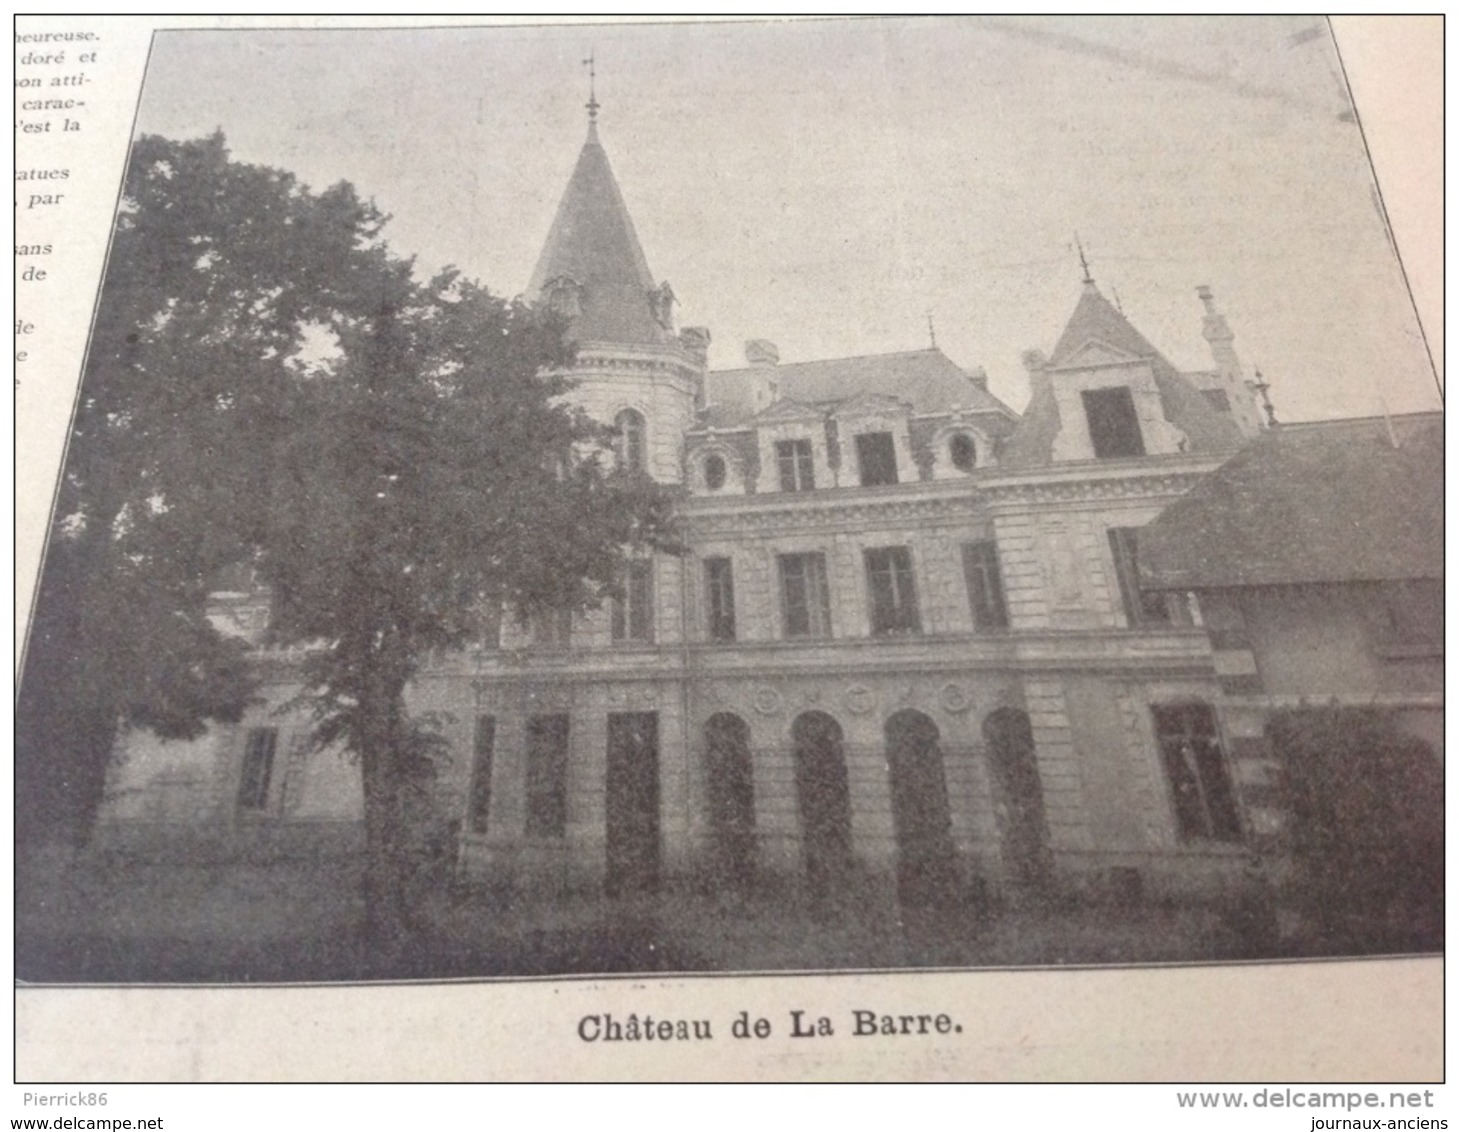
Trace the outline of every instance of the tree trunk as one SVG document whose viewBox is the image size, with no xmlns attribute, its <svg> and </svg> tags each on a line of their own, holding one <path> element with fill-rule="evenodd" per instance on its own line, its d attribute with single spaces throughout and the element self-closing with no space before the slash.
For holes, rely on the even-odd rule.
<svg viewBox="0 0 1459 1132">
<path fill-rule="evenodd" d="M 408 848 L 402 808 L 402 760 L 405 754 L 406 720 L 403 680 L 384 676 L 372 681 L 379 693 L 362 703 L 361 765 L 363 782 L 366 853 L 364 882 L 366 943 L 374 964 L 393 970 L 405 956 L 411 934 L 406 889 L 409 870 Z"/>
</svg>

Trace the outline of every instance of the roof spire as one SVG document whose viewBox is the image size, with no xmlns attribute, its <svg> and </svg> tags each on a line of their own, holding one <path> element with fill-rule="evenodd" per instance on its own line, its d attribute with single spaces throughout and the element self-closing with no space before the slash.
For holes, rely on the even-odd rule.
<svg viewBox="0 0 1459 1132">
<path fill-rule="evenodd" d="M 1089 265 L 1077 231 L 1074 234 L 1076 247 L 1078 254 L 1083 274 L 1082 282 L 1086 285 L 1093 285 L 1094 281 L 1090 272 Z"/>
<path fill-rule="evenodd" d="M 1255 379 L 1252 386 L 1260 395 L 1267 418 L 1269 426 L 1274 426 L 1278 424 L 1274 406 L 1269 396 L 1270 384 L 1265 381 L 1259 368 L 1254 368 Z"/>
<path fill-rule="evenodd" d="M 596 98 L 595 91 L 595 50 L 592 50 L 587 58 L 582 61 L 584 66 L 588 67 L 590 80 L 590 100 L 585 104 L 588 111 L 590 129 L 595 128 L 597 116 L 600 105 Z"/>
<path fill-rule="evenodd" d="M 935 350 L 937 345 L 932 313 L 930 309 L 926 314 L 930 343 L 929 348 Z"/>
</svg>

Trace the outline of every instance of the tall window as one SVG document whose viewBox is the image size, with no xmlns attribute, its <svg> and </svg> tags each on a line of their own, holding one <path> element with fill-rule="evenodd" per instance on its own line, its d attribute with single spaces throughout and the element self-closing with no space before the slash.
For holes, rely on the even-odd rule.
<svg viewBox="0 0 1459 1132">
<path fill-rule="evenodd" d="M 533 645 L 539 648 L 559 650 L 568 648 L 571 642 L 572 620 L 572 611 L 568 609 L 541 610 L 533 615 L 531 624 Z"/>
<path fill-rule="evenodd" d="M 1136 528 L 1114 528 L 1107 531 L 1128 623 L 1131 628 L 1167 626 L 1174 622 L 1187 620 L 1190 614 L 1178 596 L 1140 589 L 1138 573 L 1138 544 Z"/>
<path fill-rule="evenodd" d="M 962 551 L 966 583 L 975 627 L 980 630 L 1007 629 L 1009 622 L 996 544 L 994 540 L 984 540 L 964 545 Z"/>
<path fill-rule="evenodd" d="M 777 441 L 776 449 L 781 491 L 812 491 L 815 486 L 811 443 L 809 439 Z"/>
<path fill-rule="evenodd" d="M 786 637 L 824 637 L 830 635 L 830 608 L 824 555 L 820 553 L 780 555 L 779 564 L 781 583 L 784 633 Z"/>
<path fill-rule="evenodd" d="M 646 471 L 646 429 L 644 417 L 634 409 L 624 409 L 615 418 L 615 426 L 618 431 L 617 444 L 617 453 L 619 468 L 628 471 Z"/>
<path fill-rule="evenodd" d="M 897 464 L 893 437 L 891 432 L 875 432 L 856 435 L 856 446 L 862 486 L 875 486 L 892 485 L 898 483 Z"/>
<path fill-rule="evenodd" d="M 703 476 L 705 485 L 709 490 L 719 490 L 724 486 L 727 475 L 727 465 L 723 456 L 712 453 L 705 458 L 702 465 Z"/>
<path fill-rule="evenodd" d="M 625 565 L 623 576 L 623 594 L 614 599 L 612 605 L 612 640 L 619 642 L 631 641 L 648 642 L 653 641 L 653 624 L 652 561 L 648 559 L 631 559 Z"/>
<path fill-rule="evenodd" d="M 481 631 L 479 639 L 481 649 L 495 650 L 500 647 L 503 612 L 502 602 L 499 598 L 483 596 L 477 603 L 476 610 L 480 617 Z"/>
<path fill-rule="evenodd" d="M 526 832 L 528 836 L 563 837 L 566 830 L 566 810 L 569 716 L 565 714 L 531 716 L 527 722 L 527 795 Z"/>
<path fill-rule="evenodd" d="M 476 721 L 473 743 L 473 754 L 468 807 L 468 826 L 473 833 L 484 833 L 487 829 L 491 797 L 495 726 L 495 718 L 490 715 L 479 715 Z"/>
<path fill-rule="evenodd" d="M 1374 606 L 1378 620 L 1380 645 L 1421 650 L 1428 646 L 1442 646 L 1444 634 L 1444 606 L 1443 583 L 1441 579 L 1411 579 L 1385 582 L 1379 585 Z"/>
<path fill-rule="evenodd" d="M 1208 703 L 1194 703 L 1151 706 L 1156 736 L 1171 788 L 1178 827 L 1182 837 L 1239 840 L 1241 836 L 1240 822 L 1220 740 L 1214 711 Z"/>
<path fill-rule="evenodd" d="M 871 630 L 875 634 L 917 633 L 921 629 L 909 548 L 900 546 L 864 550 L 864 558 L 871 600 Z"/>
<path fill-rule="evenodd" d="M 965 433 L 956 433 L 949 440 L 948 444 L 950 460 L 954 468 L 966 472 L 972 471 L 976 465 L 976 448 L 972 437 Z"/>
<path fill-rule="evenodd" d="M 240 809 L 259 811 L 267 808 L 277 742 L 277 730 L 273 728 L 252 728 L 247 733 L 238 798 L 238 805 Z"/>
<path fill-rule="evenodd" d="M 709 637 L 715 641 L 732 641 L 736 639 L 735 611 L 732 565 L 731 559 L 723 556 L 705 559 L 705 578 L 708 601 Z"/>
<path fill-rule="evenodd" d="M 1102 389 L 1083 391 L 1082 396 L 1091 439 L 1096 457 L 1109 458 L 1140 456 L 1145 453 L 1140 427 L 1131 392 L 1128 387 L 1121 386 Z"/>
</svg>

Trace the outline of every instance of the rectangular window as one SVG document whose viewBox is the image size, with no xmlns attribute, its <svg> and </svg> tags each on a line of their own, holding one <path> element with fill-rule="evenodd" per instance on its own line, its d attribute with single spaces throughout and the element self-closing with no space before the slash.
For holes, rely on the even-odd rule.
<svg viewBox="0 0 1459 1132">
<path fill-rule="evenodd" d="M 616 642 L 651 642 L 653 638 L 653 564 L 651 559 L 633 559 L 624 564 L 622 595 L 614 598 L 612 605 L 612 639 Z"/>
<path fill-rule="evenodd" d="M 490 715 L 479 715 L 476 721 L 473 743 L 473 755 L 468 808 L 468 828 L 475 833 L 486 833 L 491 797 L 495 726 L 495 718 Z"/>
<path fill-rule="evenodd" d="M 1179 595 L 1140 589 L 1138 571 L 1138 544 L 1136 528 L 1112 528 L 1107 532 L 1114 560 L 1117 577 L 1129 628 L 1167 626 L 1177 621 L 1188 621 L 1190 613 Z"/>
<path fill-rule="evenodd" d="M 1240 821 L 1220 739 L 1214 710 L 1205 702 L 1171 705 L 1153 705 L 1151 709 L 1158 743 L 1171 788 L 1178 828 L 1183 837 L 1240 840 L 1241 834 Z"/>
<path fill-rule="evenodd" d="M 564 837 L 566 829 L 566 812 L 569 718 L 565 713 L 529 717 L 527 724 L 526 777 L 527 796 L 526 835 L 542 837 Z"/>
<path fill-rule="evenodd" d="M 480 647 L 488 651 L 494 651 L 500 648 L 503 607 L 500 599 L 483 597 L 478 604 L 481 628 Z"/>
<path fill-rule="evenodd" d="M 273 728 L 251 728 L 247 734 L 238 797 L 238 807 L 247 810 L 261 811 L 267 809 L 277 742 L 277 730 Z"/>
<path fill-rule="evenodd" d="M 830 609 L 824 555 L 820 553 L 805 553 L 779 556 L 782 596 L 784 633 L 786 637 L 824 637 L 830 635 Z"/>
<path fill-rule="evenodd" d="M 777 441 L 776 448 L 781 490 L 789 492 L 814 490 L 815 484 L 811 442 L 807 439 Z"/>
<path fill-rule="evenodd" d="M 874 634 L 916 633 L 921 631 L 910 552 L 907 547 L 870 548 L 863 552 L 871 600 L 871 629 Z"/>
<path fill-rule="evenodd" d="M 889 432 L 875 432 L 856 435 L 856 444 L 861 484 L 865 486 L 884 486 L 898 483 L 897 463 L 893 435 Z"/>
<path fill-rule="evenodd" d="M 1084 391 L 1082 395 L 1090 435 L 1096 458 L 1110 458 L 1141 456 L 1146 454 L 1131 391 L 1128 387 L 1120 387 Z"/>
<path fill-rule="evenodd" d="M 1412 579 L 1380 583 L 1374 604 L 1379 620 L 1379 643 L 1386 646 L 1421 651 L 1424 646 L 1443 646 L 1444 604 L 1443 583 L 1441 579 Z"/>
<path fill-rule="evenodd" d="M 1200 391 L 1204 398 L 1213 409 L 1222 412 L 1231 412 L 1231 407 L 1229 398 L 1225 390 L 1218 388 L 1208 388 Z"/>
<path fill-rule="evenodd" d="M 964 571 L 974 624 L 979 631 L 1007 629 L 1009 622 L 996 545 L 994 540 L 985 540 L 964 545 L 962 550 Z"/>
<path fill-rule="evenodd" d="M 535 647 L 556 650 L 566 649 L 570 646 L 572 626 L 572 611 L 567 609 L 540 611 L 532 616 L 532 642 Z"/>
<path fill-rule="evenodd" d="M 736 637 L 735 610 L 732 563 L 727 556 L 705 559 L 705 576 L 708 601 L 709 636 L 712 641 L 734 641 Z"/>
</svg>

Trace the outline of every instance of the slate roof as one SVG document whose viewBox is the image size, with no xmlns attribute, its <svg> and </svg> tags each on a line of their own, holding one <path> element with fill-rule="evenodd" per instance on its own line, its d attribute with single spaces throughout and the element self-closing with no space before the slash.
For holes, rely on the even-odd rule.
<svg viewBox="0 0 1459 1132">
<path fill-rule="evenodd" d="M 752 379 L 766 373 L 776 384 L 778 398 L 830 409 L 852 399 L 869 395 L 893 397 L 910 403 L 915 413 L 943 412 L 956 405 L 973 412 L 987 412 L 1012 422 L 1017 415 L 937 349 L 775 365 L 771 367 L 713 371 L 707 375 L 708 411 L 705 422 L 715 428 L 743 427 L 755 416 L 751 400 Z"/>
<path fill-rule="evenodd" d="M 1140 583 L 1156 589 L 1187 589 L 1435 578 L 1443 576 L 1443 422 L 1439 412 L 1394 418 L 1392 424 L 1400 446 L 1393 448 L 1384 421 L 1375 418 L 1281 426 L 1271 429 L 1201 482 L 1139 533 Z"/>
<path fill-rule="evenodd" d="M 1053 371 L 1074 361 L 1081 349 L 1091 343 L 1100 343 L 1120 353 L 1149 360 L 1166 418 L 1186 435 L 1191 453 L 1214 453 L 1236 450 L 1243 440 L 1235 419 L 1212 408 L 1191 382 L 1178 372 L 1102 294 L 1094 284 L 1088 282 L 1046 366 Z M 1008 441 L 999 459 L 1005 467 L 1034 466 L 1050 463 L 1053 443 L 1062 426 L 1051 384 L 1038 383 L 1018 427 Z"/>
<path fill-rule="evenodd" d="M 581 315 L 573 322 L 572 335 L 579 340 L 637 345 L 666 343 L 671 337 L 652 315 L 648 293 L 656 287 L 619 187 L 593 124 L 560 203 L 527 292 L 530 298 L 537 298 L 545 284 L 558 276 L 568 276 L 584 287 Z"/>
</svg>

